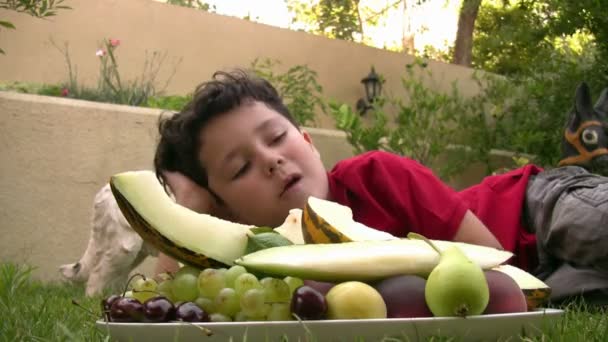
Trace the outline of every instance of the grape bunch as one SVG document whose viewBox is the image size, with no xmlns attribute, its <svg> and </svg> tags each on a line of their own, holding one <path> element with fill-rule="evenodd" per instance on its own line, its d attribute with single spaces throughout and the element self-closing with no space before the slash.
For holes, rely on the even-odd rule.
<svg viewBox="0 0 608 342">
<path fill-rule="evenodd" d="M 209 268 L 202 270 L 188 266 L 183 266 L 173 275 L 165 274 L 158 282 L 150 278 L 140 277 L 132 283 L 131 288 L 124 296 L 113 295 L 103 300 L 102 305 L 105 319 L 114 322 L 166 322 L 170 321 L 205 322 L 254 321 L 279 321 L 294 320 L 296 316 L 302 319 L 323 319 L 327 310 L 324 294 L 304 284 L 303 280 L 295 277 L 276 278 L 270 277 L 260 279 L 241 266 L 237 265 L 226 269 Z"/>
</svg>

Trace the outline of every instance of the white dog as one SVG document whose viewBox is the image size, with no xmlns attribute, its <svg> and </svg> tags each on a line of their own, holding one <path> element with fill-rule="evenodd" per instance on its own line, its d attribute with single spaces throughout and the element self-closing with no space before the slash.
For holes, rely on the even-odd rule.
<svg viewBox="0 0 608 342">
<path fill-rule="evenodd" d="M 111 191 L 108 183 L 95 195 L 92 219 L 92 229 L 86 251 L 78 262 L 60 266 L 60 272 L 67 279 L 73 282 L 86 283 L 86 296 L 93 296 L 101 293 L 106 288 L 115 290 L 124 288 L 130 272 L 144 260 L 148 255 L 157 256 L 159 251 L 144 242 L 140 236 L 134 231 L 124 217 Z"/>
</svg>

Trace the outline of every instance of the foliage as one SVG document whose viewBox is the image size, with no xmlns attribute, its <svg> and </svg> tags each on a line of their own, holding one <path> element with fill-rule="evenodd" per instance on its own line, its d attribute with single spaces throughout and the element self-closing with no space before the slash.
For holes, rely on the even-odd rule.
<svg viewBox="0 0 608 342">
<path fill-rule="evenodd" d="M 567 113 L 573 105 L 576 86 L 585 80 L 596 94 L 608 84 L 608 56 L 601 46 L 606 42 L 597 40 L 608 32 L 608 23 L 600 28 L 596 23 L 606 21 L 605 11 L 598 7 L 604 0 L 587 0 L 575 2 L 553 0 L 535 1 L 530 0 L 502 1 L 484 1 L 477 22 L 473 54 L 474 65 L 482 69 L 507 76 L 506 84 L 491 83 L 482 96 L 493 97 L 490 102 L 499 105 L 500 112 L 493 127 L 495 147 L 536 155 L 534 162 L 547 167 L 555 166 L 560 157 L 560 146 Z M 480 129 L 478 134 L 488 134 L 488 129 Z"/>
<path fill-rule="evenodd" d="M 0 324 L 0 341 L 102 341 L 105 334 L 95 328 L 94 322 L 100 315 L 100 298 L 85 298 L 83 289 L 79 287 L 57 284 L 46 284 L 32 279 L 32 267 L 7 263 L 1 263 L 0 268 L 0 312 L 4 313 Z M 87 310 L 94 312 L 96 316 L 70 303 L 72 299 L 76 299 Z"/>
<path fill-rule="evenodd" d="M 472 76 L 479 89 L 477 95 L 465 98 L 458 92 L 458 83 L 453 83 L 450 92 L 439 92 L 437 86 L 432 85 L 433 75 L 420 60 L 406 69 L 406 77 L 402 78 L 403 94 L 398 94 L 408 100 L 402 102 L 396 98 L 387 98 L 377 103 L 370 120 L 365 121 L 347 105 L 333 102 L 330 106 L 330 112 L 335 119 L 337 128 L 345 132 L 349 142 L 357 153 L 374 149 L 382 149 L 413 158 L 424 164 L 432 164 L 439 157 L 443 158 L 435 170 L 443 178 L 459 173 L 468 165 L 475 162 L 485 165 L 487 175 L 506 165 L 494 165 L 491 156 L 492 149 L 498 149 L 515 152 L 517 163 L 523 157 L 543 167 L 554 167 L 561 158 L 560 146 L 567 114 L 573 105 L 575 89 L 581 74 L 590 76 L 594 70 L 585 70 L 583 64 L 574 62 L 567 63 L 557 55 L 535 73 L 524 76 L 507 78 L 480 72 Z M 597 95 L 603 88 L 596 74 L 595 82 L 590 82 Z M 392 123 L 387 113 L 391 113 L 395 119 Z M 594 80 L 593 76 L 584 79 Z"/>
<path fill-rule="evenodd" d="M 321 85 L 316 81 L 318 76 L 316 72 L 305 65 L 296 65 L 289 68 L 285 73 L 277 73 L 274 69 L 281 65 L 279 61 L 266 58 L 261 60 L 257 59 L 252 62 L 251 68 L 257 75 L 267 80 L 276 88 L 290 112 L 299 124 L 305 126 L 314 126 L 316 113 L 326 113 L 326 106 L 322 94 L 323 90 Z"/>
<path fill-rule="evenodd" d="M 62 49 L 53 43 L 55 47 L 63 53 L 66 61 L 68 72 L 68 81 L 63 86 L 62 95 L 67 97 L 95 101 L 138 106 L 146 104 L 149 98 L 160 93 L 166 88 L 176 71 L 176 66 L 161 88 L 157 89 L 157 80 L 158 74 L 168 54 L 154 51 L 150 57 L 146 56 L 141 76 L 131 80 L 125 81 L 121 77 L 115 52 L 121 41 L 115 39 L 108 39 L 102 42 L 102 47 L 98 49 L 96 54 L 100 62 L 98 80 L 96 88 L 92 88 L 79 84 L 77 76 L 77 70 L 73 67 L 67 44 Z"/>
<path fill-rule="evenodd" d="M 364 120 L 347 105 L 334 102 L 330 103 L 330 112 L 336 121 L 337 128 L 345 132 L 349 143 L 353 146 L 356 153 L 372 150 L 379 149 L 410 157 L 428 166 L 454 143 L 455 134 L 461 127 L 457 126 L 458 114 L 463 113 L 464 103 L 454 82 L 449 94 L 434 90 L 438 87 L 423 82 L 422 77 L 426 78 L 429 82 L 433 82 L 433 75 L 422 60 L 406 66 L 406 74 L 401 81 L 405 98 L 398 96 L 387 96 L 383 99 L 374 102 L 370 120 Z M 442 164 L 436 171 L 442 177 L 447 177 L 461 170 L 453 164 Z M 392 112 L 394 119 L 392 123 L 390 119 Z"/>
<path fill-rule="evenodd" d="M 334 38 L 354 41 L 356 35 L 362 35 L 361 19 L 358 5 L 359 1 L 347 0 L 319 0 L 317 4 L 310 2 L 305 2 L 297 0 L 287 0 L 287 4 L 289 11 L 295 14 L 292 23 L 303 23 L 310 27 L 312 33 L 324 35 L 330 38 Z"/>
<path fill-rule="evenodd" d="M 12 10 L 20 13 L 24 13 L 37 18 L 47 18 L 56 15 L 58 9 L 71 9 L 69 6 L 63 5 L 65 0 L 0 0 L 0 9 Z M 15 26 L 9 21 L 0 20 L 0 28 L 11 29 L 15 29 Z M 5 54 L 4 50 L 0 48 L 0 54 Z"/>
<path fill-rule="evenodd" d="M 544 64 L 548 57 L 557 52 L 575 59 L 582 57 L 588 60 L 596 60 L 601 73 L 608 71 L 608 19 L 599 4 L 604 1 L 604 9 L 608 4 L 605 0 L 587 0 L 576 2 L 552 0 L 536 1 L 528 0 L 506 1 L 484 1 L 481 7 L 476 26 L 473 54 L 473 64 L 478 68 L 504 75 L 514 75 L 533 72 L 532 68 Z M 600 22 L 606 24 L 601 27 Z"/>
<path fill-rule="evenodd" d="M 164 96 L 153 96 L 149 97 L 147 103 L 145 103 L 144 107 L 164 109 L 175 111 L 181 111 L 185 106 L 188 102 L 192 100 L 192 94 L 185 96 L 174 95 Z"/>
<path fill-rule="evenodd" d="M 214 5 L 211 6 L 209 3 L 204 2 L 200 0 L 166 0 L 167 3 L 170 4 L 184 7 L 193 8 L 200 10 L 209 12 L 213 12 L 216 10 L 216 6 Z"/>
<path fill-rule="evenodd" d="M 0 91 L 12 91 L 22 93 L 42 95 L 51 96 L 61 96 L 63 89 L 61 85 L 37 84 L 21 82 L 0 82 Z"/>
</svg>

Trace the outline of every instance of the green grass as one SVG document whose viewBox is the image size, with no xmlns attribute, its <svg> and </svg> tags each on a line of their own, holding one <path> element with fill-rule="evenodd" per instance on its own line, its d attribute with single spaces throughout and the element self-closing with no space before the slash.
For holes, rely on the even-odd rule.
<svg viewBox="0 0 608 342">
<path fill-rule="evenodd" d="M 101 297 L 87 298 L 82 287 L 56 283 L 42 283 L 31 278 L 31 268 L 3 262 L 0 266 L 0 341 L 110 341 L 110 338 L 105 331 L 98 330 L 93 323 L 100 315 L 100 305 Z M 584 302 L 576 301 L 562 307 L 566 312 L 556 326 L 547 330 L 539 337 L 532 339 L 523 339 L 527 341 L 561 341 L 565 342 L 576 341 L 592 342 L 597 341 L 608 341 L 608 309 L 587 307 Z M 456 341 L 460 340 L 447 337 L 435 337 L 428 341 Z M 323 341 L 320 335 L 312 340 Z M 396 339 L 386 339 L 386 341 L 400 341 Z M 80 306 L 74 305 L 72 301 L 78 302 Z"/>
</svg>

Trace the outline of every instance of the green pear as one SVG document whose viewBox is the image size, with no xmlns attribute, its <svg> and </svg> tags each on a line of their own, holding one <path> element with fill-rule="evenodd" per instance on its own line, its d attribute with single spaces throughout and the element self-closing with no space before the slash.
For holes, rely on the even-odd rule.
<svg viewBox="0 0 608 342">
<path fill-rule="evenodd" d="M 417 234 L 410 234 L 407 238 L 421 238 L 440 254 L 439 262 L 428 276 L 425 288 L 425 299 L 428 307 L 435 316 L 466 316 L 483 314 L 489 300 L 489 289 L 485 275 L 481 267 L 472 261 L 456 246 L 450 247 L 443 251 L 437 248 L 430 240 Z"/>
</svg>

